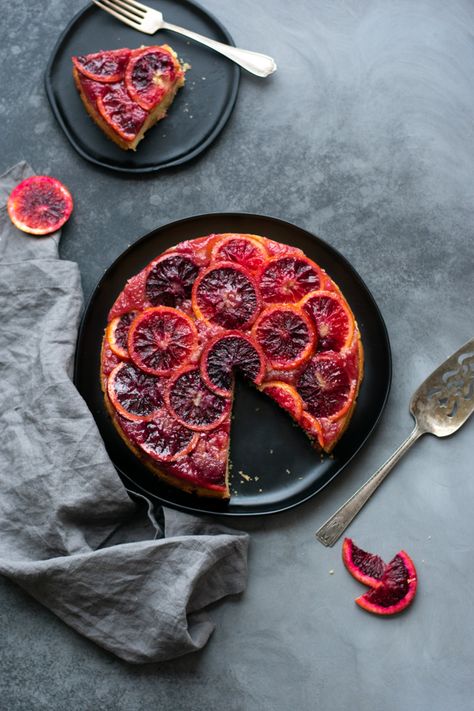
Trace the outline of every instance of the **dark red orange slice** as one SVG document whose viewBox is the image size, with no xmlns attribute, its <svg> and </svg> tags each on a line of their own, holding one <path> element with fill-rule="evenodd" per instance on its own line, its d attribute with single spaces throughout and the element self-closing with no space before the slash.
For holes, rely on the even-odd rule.
<svg viewBox="0 0 474 711">
<path fill-rule="evenodd" d="M 261 347 L 270 365 L 276 369 L 294 369 L 306 361 L 310 356 L 314 349 L 316 342 L 316 334 L 310 319 L 297 305 L 275 305 L 266 308 L 260 315 L 254 325 L 252 331 L 255 340 Z"/>
<path fill-rule="evenodd" d="M 257 285 L 252 275 L 240 265 L 229 262 L 218 262 L 201 273 L 194 283 L 192 294 L 192 301 L 194 312 L 198 318 L 215 324 L 227 329 L 244 329 L 249 327 L 255 319 L 260 308 L 260 299 Z"/>
<path fill-rule="evenodd" d="M 135 139 L 143 125 L 148 115 L 147 111 L 137 104 L 131 99 L 122 83 L 110 84 L 110 89 L 104 94 L 97 98 L 97 107 L 102 117 L 122 139 L 129 142 Z"/>
<path fill-rule="evenodd" d="M 114 83 L 124 78 L 125 70 L 127 64 L 131 53 L 129 49 L 120 49 L 116 50 L 103 51 L 97 53 L 72 57 L 73 64 L 79 72 L 94 81 L 104 83 Z"/>
<path fill-rule="evenodd" d="M 137 311 L 131 311 L 111 320 L 106 329 L 106 337 L 112 351 L 121 358 L 125 360 L 129 360 L 128 348 L 127 344 L 128 340 L 128 334 L 130 326 L 137 314 Z"/>
<path fill-rule="evenodd" d="M 352 340 L 354 329 L 354 320 L 343 298 L 336 292 L 322 290 L 308 293 L 303 299 L 300 304 L 315 324 L 318 336 L 318 351 L 339 351 L 349 346 Z"/>
<path fill-rule="evenodd" d="M 199 268 L 190 257 L 177 253 L 172 253 L 162 257 L 154 263 L 147 276 L 146 283 L 146 295 L 151 304 L 155 306 L 160 305 L 178 307 L 187 299 L 191 297 L 192 286 L 199 272 Z"/>
<path fill-rule="evenodd" d="M 7 207 L 9 216 L 14 225 L 24 232 L 34 235 L 44 235 L 52 233 L 60 229 L 70 217 L 73 207 L 73 203 L 71 195 L 65 186 L 57 179 L 47 176 L 32 176 L 19 183 L 13 190 L 8 198 Z"/>
<path fill-rule="evenodd" d="M 197 486 L 202 485 L 208 488 L 221 491 L 227 493 L 226 477 L 227 463 L 227 452 L 229 437 L 229 429 L 226 422 L 224 424 L 202 434 L 196 433 L 198 440 L 197 444 L 189 456 L 178 462 L 172 473 L 180 474 Z"/>
<path fill-rule="evenodd" d="M 230 395 L 232 389 L 234 374 L 236 370 L 255 384 L 261 383 L 265 373 L 265 360 L 261 348 L 249 337 L 237 331 L 230 331 L 211 340 L 204 350 L 201 359 L 201 373 L 204 380 L 209 387 L 217 393 L 226 396 Z"/>
<path fill-rule="evenodd" d="M 196 328 L 192 320 L 185 314 L 173 308 L 161 306 L 147 309 L 134 319 L 130 327 L 128 338 L 128 351 L 133 362 L 142 370 L 153 375 L 168 375 L 178 368 L 187 363 L 197 346 L 198 337 Z"/>
<path fill-rule="evenodd" d="M 223 397 L 209 388 L 204 381 L 198 368 L 191 367 L 180 370 L 170 383 L 165 397 L 168 409 L 177 420 L 189 428 L 200 431 L 210 430 L 218 426 L 228 416 L 231 405 L 231 399 Z"/>
<path fill-rule="evenodd" d="M 170 52 L 161 47 L 157 46 L 134 50 L 125 73 L 125 84 L 130 97 L 140 106 L 147 111 L 153 109 L 162 99 L 166 93 L 168 85 L 175 79 L 176 71 L 174 59 Z"/>
<path fill-rule="evenodd" d="M 121 362 L 110 374 L 107 389 L 109 398 L 116 410 L 125 418 L 136 421 L 152 419 L 163 406 L 162 383 L 160 378 L 143 372 L 131 363 Z"/>
<path fill-rule="evenodd" d="M 260 277 L 260 289 L 263 300 L 268 303 L 295 303 L 301 300 L 307 293 L 321 288 L 322 280 L 322 271 L 313 261 L 303 256 L 288 256 L 272 258 L 264 268 Z"/>
<path fill-rule="evenodd" d="M 373 588 L 355 600 L 358 605 L 369 612 L 379 615 L 389 616 L 403 611 L 412 603 L 417 591 L 417 573 L 412 560 L 405 551 L 400 551 L 386 567 L 378 586 Z"/>
<path fill-rule="evenodd" d="M 386 568 L 386 563 L 377 555 L 369 553 L 357 547 L 350 538 L 345 538 L 342 547 L 342 556 L 344 564 L 353 577 L 363 584 L 372 587 L 377 587 L 380 583 L 381 579 Z"/>
<path fill-rule="evenodd" d="M 280 381 L 271 381 L 264 384 L 261 388 L 262 392 L 264 392 L 274 400 L 276 401 L 279 406 L 288 411 L 297 422 L 301 416 L 303 408 L 303 403 L 301 397 L 293 386 L 287 383 Z"/>
<path fill-rule="evenodd" d="M 132 443 L 158 462 L 172 462 L 183 459 L 186 455 L 192 452 L 199 440 L 199 435 L 176 421 L 164 407 L 159 411 L 154 419 L 143 421 L 133 421 L 120 417 L 119 419 L 121 427 Z"/>
<path fill-rule="evenodd" d="M 337 419 L 347 412 L 353 400 L 354 394 L 353 384 L 347 372 L 347 365 L 345 361 L 339 354 L 329 352 L 316 355 L 312 358 L 299 378 L 297 385 L 297 389 L 303 400 L 310 414 L 316 417 L 324 417 Z"/>
<path fill-rule="evenodd" d="M 319 445 L 321 448 L 325 448 L 324 435 L 323 430 L 319 421 L 305 410 L 303 410 L 300 419 L 299 424 L 305 431 L 309 438 Z"/>
<path fill-rule="evenodd" d="M 258 272 L 263 266 L 268 258 L 268 253 L 261 241 L 259 241 L 250 235 L 228 235 L 217 241 L 212 250 L 211 257 L 211 261 L 222 261 L 233 262 L 241 265 L 252 272 Z"/>
</svg>

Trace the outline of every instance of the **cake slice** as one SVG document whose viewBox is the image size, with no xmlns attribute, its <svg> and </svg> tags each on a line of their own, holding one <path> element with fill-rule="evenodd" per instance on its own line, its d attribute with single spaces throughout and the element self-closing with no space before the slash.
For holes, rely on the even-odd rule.
<svg viewBox="0 0 474 711">
<path fill-rule="evenodd" d="M 144 47 L 133 50 L 125 48 L 72 57 L 73 67 L 73 77 L 83 103 L 90 116 L 108 137 L 124 150 L 135 150 L 147 131 L 156 123 L 164 118 L 178 91 L 184 84 L 186 67 L 182 65 L 173 49 L 167 45 Z"/>
</svg>

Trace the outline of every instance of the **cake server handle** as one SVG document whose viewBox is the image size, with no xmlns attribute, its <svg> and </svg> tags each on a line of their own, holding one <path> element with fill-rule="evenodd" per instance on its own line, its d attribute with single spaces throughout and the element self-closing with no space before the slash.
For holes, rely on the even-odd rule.
<svg viewBox="0 0 474 711">
<path fill-rule="evenodd" d="M 327 547 L 333 546 L 378 487 L 383 481 L 392 469 L 413 444 L 424 432 L 416 425 L 414 429 L 409 436 L 380 468 L 346 501 L 316 532 L 316 538 Z"/>
</svg>

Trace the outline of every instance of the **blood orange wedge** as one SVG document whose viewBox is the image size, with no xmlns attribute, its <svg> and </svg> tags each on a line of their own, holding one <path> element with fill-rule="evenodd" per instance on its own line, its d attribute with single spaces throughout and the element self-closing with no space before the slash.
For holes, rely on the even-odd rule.
<svg viewBox="0 0 474 711">
<path fill-rule="evenodd" d="M 98 53 L 72 57 L 73 63 L 77 70 L 90 79 L 102 83 L 110 83 L 117 82 L 124 77 L 125 69 L 130 56 L 130 49 L 118 49 L 120 50 L 103 51 Z"/>
<path fill-rule="evenodd" d="M 409 606 L 415 597 L 417 586 L 417 574 L 413 562 L 404 551 L 400 551 L 387 566 L 378 587 L 370 590 L 355 600 L 358 605 L 369 612 L 380 615 L 391 615 L 401 612 Z"/>
<path fill-rule="evenodd" d="M 114 408 L 125 418 L 136 421 L 152 419 L 163 405 L 162 384 L 159 377 L 144 373 L 131 363 L 122 362 L 111 372 L 108 381 L 107 391 Z"/>
<path fill-rule="evenodd" d="M 128 349 L 127 345 L 129 329 L 131 324 L 138 312 L 134 311 L 131 311 L 115 318 L 108 324 L 106 331 L 106 337 L 112 351 L 121 358 L 127 360 L 129 359 Z"/>
<path fill-rule="evenodd" d="M 261 387 L 261 391 L 266 393 L 270 397 L 281 407 L 289 412 L 295 420 L 299 420 L 301 416 L 303 408 L 303 403 L 301 398 L 293 386 L 287 383 L 279 381 L 271 381 L 266 383 Z"/>
<path fill-rule="evenodd" d="M 263 300 L 269 303 L 294 303 L 299 301 L 308 293 L 320 288 L 322 281 L 322 273 L 320 268 L 311 260 L 303 256 L 293 256 L 277 257 L 269 260 L 260 277 L 260 289 Z"/>
<path fill-rule="evenodd" d="M 321 290 L 306 295 L 301 302 L 300 305 L 315 323 L 318 335 L 318 351 L 339 351 L 350 345 L 354 331 L 354 320 L 344 301 L 338 293 Z"/>
<path fill-rule="evenodd" d="M 302 414 L 299 422 L 301 426 L 305 431 L 309 438 L 313 440 L 316 445 L 316 441 L 322 450 L 325 448 L 324 436 L 322 428 L 320 424 L 317 419 L 304 410 Z"/>
<path fill-rule="evenodd" d="M 191 297 L 192 286 L 198 274 L 199 269 L 191 258 L 177 253 L 171 253 L 159 259 L 152 267 L 147 275 L 146 286 L 146 295 L 151 304 L 155 306 L 160 305 L 178 307 L 187 299 Z"/>
<path fill-rule="evenodd" d="M 312 358 L 298 380 L 297 389 L 303 400 L 310 414 L 316 417 L 324 417 L 337 419 L 347 412 L 354 398 L 354 387 L 348 374 L 345 360 L 338 354 L 331 352 L 316 355 Z"/>
<path fill-rule="evenodd" d="M 125 73 L 125 84 L 130 97 L 145 110 L 150 110 L 160 102 L 166 92 L 166 86 L 174 80 L 176 73 L 175 63 L 172 54 L 162 47 L 154 46 L 133 51 Z"/>
<path fill-rule="evenodd" d="M 128 348 L 131 359 L 142 370 L 153 375 L 167 375 L 187 362 L 197 346 L 198 334 L 195 326 L 191 318 L 176 309 L 162 306 L 147 309 L 134 319 L 130 327 L 128 338 Z"/>
<path fill-rule="evenodd" d="M 230 331 L 211 340 L 204 350 L 201 359 L 201 374 L 206 384 L 215 392 L 224 396 L 229 396 L 232 390 L 234 373 L 236 369 L 245 377 L 256 384 L 261 383 L 265 374 L 265 360 L 261 349 L 251 338 L 237 331 Z"/>
<path fill-rule="evenodd" d="M 188 457 L 172 469 L 171 474 L 179 472 L 191 481 L 198 485 L 204 484 L 214 490 L 226 491 L 227 449 L 229 438 L 229 427 L 225 424 L 204 433 L 196 433 L 199 439 L 196 446 Z"/>
<path fill-rule="evenodd" d="M 256 318 L 260 307 L 260 299 L 256 282 L 249 272 L 241 266 L 230 262 L 218 262 L 200 274 L 194 284 L 192 292 L 192 300 L 194 312 L 198 318 L 218 325 L 227 329 L 248 328 Z"/>
<path fill-rule="evenodd" d="M 372 587 L 377 587 L 380 583 L 381 579 L 386 568 L 385 562 L 377 555 L 369 553 L 357 547 L 350 538 L 345 538 L 342 547 L 342 556 L 344 564 L 353 577 L 365 585 Z"/>
<path fill-rule="evenodd" d="M 199 435 L 176 421 L 164 407 L 156 415 L 155 419 L 138 422 L 133 422 L 120 416 L 119 421 L 121 427 L 132 443 L 158 462 L 172 462 L 183 457 L 194 449 L 198 443 Z"/>
<path fill-rule="evenodd" d="M 122 139 L 129 142 L 134 140 L 142 127 L 148 115 L 148 114 L 143 108 L 132 101 L 125 88 L 123 83 L 109 85 L 110 89 L 104 94 L 97 98 L 97 107 L 102 117 Z"/>
<path fill-rule="evenodd" d="M 198 368 L 183 368 L 170 383 L 166 396 L 166 402 L 169 410 L 178 421 L 191 429 L 203 431 L 212 429 L 218 425 L 228 416 L 231 405 L 231 399 L 220 396 L 208 387 L 202 378 Z"/>
<path fill-rule="evenodd" d="M 229 235 L 218 241 L 214 246 L 211 253 L 211 257 L 212 261 L 224 261 L 233 262 L 239 264 L 253 272 L 259 271 L 268 259 L 268 253 L 264 246 L 261 242 L 249 235 Z"/>
<path fill-rule="evenodd" d="M 253 326 L 252 332 L 255 339 L 261 347 L 270 365 L 276 369 L 294 369 L 303 363 L 310 357 L 316 342 L 316 334 L 309 318 L 298 306 L 290 305 L 276 305 L 265 308 Z"/>
<path fill-rule="evenodd" d="M 27 233 L 35 235 L 45 235 L 56 231 L 62 227 L 72 214 L 73 204 L 71 195 L 65 186 L 57 179 L 47 176 L 32 176 L 19 183 L 13 190 L 8 199 L 7 208 L 10 219 L 17 228 Z"/>
</svg>

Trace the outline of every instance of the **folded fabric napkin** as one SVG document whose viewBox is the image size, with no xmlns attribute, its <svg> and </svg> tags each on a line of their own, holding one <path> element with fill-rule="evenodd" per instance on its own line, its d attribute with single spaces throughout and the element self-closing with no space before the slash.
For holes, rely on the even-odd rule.
<svg viewBox="0 0 474 711">
<path fill-rule="evenodd" d="M 92 416 L 70 378 L 82 299 L 78 265 L 58 259 L 59 233 L 47 238 L 33 238 L 20 233 L 8 220 L 6 201 L 13 186 L 33 172 L 22 162 L 0 177 L 0 419 L 2 435 L 0 459 L 0 573 L 10 578 L 81 634 L 129 662 L 149 662 L 173 658 L 204 647 L 214 627 L 203 608 L 226 595 L 242 592 L 246 585 L 248 536 L 172 510 L 156 511 L 147 500 L 141 508 L 129 498 L 106 452 Z"/>
</svg>

